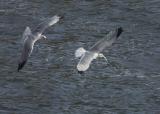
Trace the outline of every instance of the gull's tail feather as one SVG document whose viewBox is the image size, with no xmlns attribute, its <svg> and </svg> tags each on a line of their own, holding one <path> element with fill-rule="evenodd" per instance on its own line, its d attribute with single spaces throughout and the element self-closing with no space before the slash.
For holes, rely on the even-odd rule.
<svg viewBox="0 0 160 114">
<path fill-rule="evenodd" d="M 37 33 L 35 32 L 42 33 L 43 33 L 45 29 L 46 29 L 51 26 L 57 23 L 61 17 L 56 15 L 52 17 L 47 19 L 43 22 L 39 24 L 35 30 L 32 32 L 34 32 Z"/>
<path fill-rule="evenodd" d="M 117 30 L 117 38 L 120 36 L 123 31 L 122 27 L 119 27 Z"/>
<path fill-rule="evenodd" d="M 57 16 L 54 16 L 49 19 L 48 20 L 47 22 L 46 20 L 46 25 L 48 22 L 48 27 L 51 26 L 59 21 L 60 17 L 56 15 Z"/>
<path fill-rule="evenodd" d="M 82 56 L 86 51 L 83 47 L 78 48 L 75 52 L 75 57 L 78 58 Z"/>
<path fill-rule="evenodd" d="M 18 72 L 23 68 L 26 63 L 26 61 L 24 61 L 18 64 L 18 69 L 17 70 Z"/>
</svg>

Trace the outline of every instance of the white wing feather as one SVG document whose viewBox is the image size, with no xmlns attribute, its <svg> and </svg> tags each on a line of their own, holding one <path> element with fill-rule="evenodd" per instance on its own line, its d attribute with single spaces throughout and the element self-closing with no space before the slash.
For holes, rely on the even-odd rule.
<svg viewBox="0 0 160 114">
<path fill-rule="evenodd" d="M 78 48 L 75 52 L 75 57 L 78 58 L 83 56 L 81 55 L 84 55 L 86 51 L 83 47 Z"/>
<path fill-rule="evenodd" d="M 24 32 L 23 31 L 22 40 L 23 45 L 24 44 L 29 35 L 33 34 L 31 33 L 31 29 L 27 26 Z"/>
<path fill-rule="evenodd" d="M 92 61 L 93 60 L 97 58 L 98 57 L 98 53 L 86 52 L 81 58 L 77 66 L 78 71 L 86 71 L 89 67 Z"/>
</svg>

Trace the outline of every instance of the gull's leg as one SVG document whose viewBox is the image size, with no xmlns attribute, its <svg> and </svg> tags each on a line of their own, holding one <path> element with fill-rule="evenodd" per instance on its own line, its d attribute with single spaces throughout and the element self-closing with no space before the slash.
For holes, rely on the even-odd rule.
<svg viewBox="0 0 160 114">
<path fill-rule="evenodd" d="M 41 39 L 42 38 L 46 39 L 47 37 L 45 35 L 41 35 Z"/>
<path fill-rule="evenodd" d="M 100 54 L 99 52 L 98 57 L 103 57 L 106 61 L 108 64 L 108 61 L 106 57 L 101 53 Z"/>
</svg>

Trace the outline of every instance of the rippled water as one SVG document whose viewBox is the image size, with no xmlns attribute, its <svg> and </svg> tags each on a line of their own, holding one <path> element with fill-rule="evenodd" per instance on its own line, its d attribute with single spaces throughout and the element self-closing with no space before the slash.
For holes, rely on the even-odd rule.
<svg viewBox="0 0 160 114">
<path fill-rule="evenodd" d="M 160 112 L 160 40 L 159 36 L 160 32 L 160 0 L 74 0 L 4 0 L 0 0 L 0 114 L 159 114 Z M 78 61 L 74 57 L 74 52 L 77 48 L 82 46 L 87 49 L 104 36 L 109 31 L 117 27 L 117 26 L 121 26 L 124 28 L 124 32 L 116 43 L 110 49 L 103 51 L 109 61 L 108 66 L 103 59 L 94 60 L 89 70 L 83 75 L 78 74 L 76 70 L 76 65 Z M 17 68 L 17 63 L 20 53 L 21 43 L 21 35 L 26 26 L 33 28 L 40 22 L 46 18 L 55 15 L 55 14 L 64 15 L 64 19 L 59 23 L 45 31 L 45 34 L 49 39 L 38 41 L 36 44 L 32 55 L 22 71 L 18 73 L 16 70 Z"/>
</svg>

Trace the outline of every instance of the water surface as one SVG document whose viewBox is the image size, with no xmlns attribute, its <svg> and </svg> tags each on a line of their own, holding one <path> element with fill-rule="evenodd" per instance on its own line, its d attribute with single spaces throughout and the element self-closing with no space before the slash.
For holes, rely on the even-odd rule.
<svg viewBox="0 0 160 114">
<path fill-rule="evenodd" d="M 160 112 L 160 44 L 159 36 L 160 30 L 160 4 L 159 0 L 82 0 L 28 0 L 0 0 L 0 114 L 159 114 Z M 105 50 L 104 53 L 108 58 L 109 64 L 106 64 L 104 60 L 100 59 L 93 61 L 92 65 L 88 71 L 83 75 L 78 74 L 76 70 L 76 65 L 78 61 L 74 57 L 74 52 L 77 48 L 82 46 L 87 49 L 104 36 L 111 30 L 112 30 L 119 26 L 124 27 L 124 32 L 116 43 L 110 48 Z M 21 35 L 27 25 L 33 28 L 39 23 L 48 17 L 55 15 L 55 14 L 64 15 L 64 19 L 54 26 L 46 30 L 44 34 L 48 37 L 48 39 L 39 41 L 36 44 L 33 53 L 24 68 L 20 73 L 16 72 L 17 68 L 17 63 L 21 50 Z"/>
</svg>

